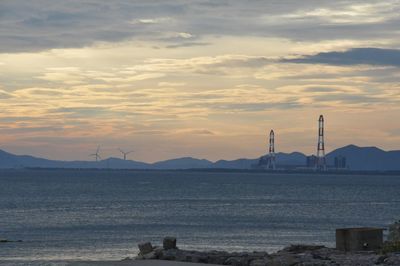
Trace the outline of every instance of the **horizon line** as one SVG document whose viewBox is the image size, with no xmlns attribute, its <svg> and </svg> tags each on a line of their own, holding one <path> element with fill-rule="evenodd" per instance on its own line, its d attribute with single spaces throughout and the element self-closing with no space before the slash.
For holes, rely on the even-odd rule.
<svg viewBox="0 0 400 266">
<path fill-rule="evenodd" d="M 261 157 L 269 154 L 267 150 L 266 153 L 255 158 L 249 158 L 241 157 L 234 159 L 225 159 L 211 160 L 204 158 L 199 158 L 191 156 L 184 156 L 167 159 L 160 160 L 152 162 L 138 161 L 130 159 L 125 160 L 122 158 L 111 156 L 104 159 L 98 161 L 84 160 L 67 160 L 51 159 L 44 157 L 38 157 L 33 155 L 27 154 L 16 154 L 5 150 L 0 147 L 0 151 L 16 156 L 28 156 L 33 157 L 39 159 L 43 159 L 51 161 L 68 162 L 90 162 L 97 163 L 106 161 L 110 159 L 116 159 L 124 161 L 136 162 L 140 163 L 149 164 L 154 164 L 167 161 L 180 159 L 189 158 L 199 160 L 205 160 L 210 162 L 215 163 L 219 161 L 232 161 L 244 159 L 253 160 L 261 158 Z M 385 152 L 400 151 L 400 150 L 385 150 L 377 146 L 359 146 L 355 144 L 349 144 L 333 149 L 325 155 L 327 156 L 331 153 L 339 149 L 351 146 L 354 146 L 358 148 L 376 148 L 380 150 Z M 307 157 L 310 156 L 316 156 L 316 154 L 308 154 L 298 151 L 293 151 L 291 152 L 278 152 L 275 154 L 288 154 L 299 153 Z"/>
</svg>

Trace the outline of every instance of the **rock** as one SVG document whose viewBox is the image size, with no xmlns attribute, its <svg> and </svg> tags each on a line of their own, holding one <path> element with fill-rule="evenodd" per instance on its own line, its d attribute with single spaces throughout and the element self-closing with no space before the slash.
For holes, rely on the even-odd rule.
<svg viewBox="0 0 400 266">
<path fill-rule="evenodd" d="M 153 251 L 157 257 L 161 257 L 162 256 L 163 248 L 161 247 L 153 247 Z"/>
<path fill-rule="evenodd" d="M 141 255 L 144 255 L 149 253 L 153 251 L 153 248 L 150 242 L 142 242 L 144 243 L 139 243 L 138 246 L 139 250 Z"/>
<path fill-rule="evenodd" d="M 176 242 L 177 244 L 177 241 L 175 237 L 165 237 L 163 241 L 163 247 L 165 250 L 172 249 L 177 249 Z"/>
<path fill-rule="evenodd" d="M 269 265 L 266 263 L 269 263 L 265 260 L 263 259 L 254 259 L 256 260 L 252 260 L 249 265 L 250 266 L 264 266 Z"/>
<path fill-rule="evenodd" d="M 240 266 L 247 266 L 255 259 L 253 258 L 248 256 L 247 252 L 246 255 L 243 252 L 242 255 L 238 256 L 237 257 L 237 253 L 235 256 L 229 257 L 225 260 L 223 264 L 225 265 Z M 232 255 L 234 255 L 233 253 Z"/>
<path fill-rule="evenodd" d="M 314 261 L 312 262 L 301 262 L 297 264 L 294 265 L 299 266 L 338 266 L 340 265 L 332 262 L 327 262 L 321 261 L 323 262 Z M 353 265 L 345 265 L 348 266 L 355 266 Z M 270 266 L 269 264 L 268 266 Z"/>
<path fill-rule="evenodd" d="M 240 266 L 242 266 L 243 265 L 240 257 L 230 257 L 225 260 L 224 265 Z"/>
<path fill-rule="evenodd" d="M 385 254 L 388 253 L 400 252 L 400 241 L 385 241 L 381 250 L 381 253 Z"/>
<path fill-rule="evenodd" d="M 208 263 L 211 264 L 218 264 L 222 265 L 226 260 L 228 257 L 226 255 L 220 254 L 212 254 L 210 255 L 209 255 L 208 259 Z"/>
<path fill-rule="evenodd" d="M 325 248 L 325 246 L 319 245 L 291 245 L 291 246 L 284 248 L 283 251 L 297 253 L 302 253 L 308 251 L 313 251 L 318 250 L 324 248 Z"/>
<path fill-rule="evenodd" d="M 345 252 L 331 248 L 321 246 L 309 245 L 293 245 L 275 253 L 271 254 L 264 252 L 239 252 L 213 251 L 204 251 L 182 250 L 176 248 L 176 239 L 172 238 L 164 243 L 167 248 L 153 246 L 149 243 L 143 243 L 139 245 L 140 249 L 146 254 L 141 253 L 134 259 L 151 260 L 167 260 L 181 262 L 201 263 L 221 265 L 244 266 L 340 266 L 352 266 L 358 265 L 362 266 L 389 265 L 400 265 L 400 253 L 392 252 L 378 254 L 374 251 L 350 252 Z M 151 251 L 149 252 L 151 246 Z"/>
<path fill-rule="evenodd" d="M 196 255 L 188 255 L 185 257 L 185 261 L 188 262 L 196 263 L 200 260 L 199 259 Z"/>
<path fill-rule="evenodd" d="M 156 259 L 158 258 L 156 253 L 157 252 L 153 251 L 152 252 L 142 255 L 143 259 L 148 260 Z"/>
<path fill-rule="evenodd" d="M 268 253 L 267 252 L 253 251 L 254 252 L 250 253 L 250 256 L 264 257 L 268 256 Z"/>
<path fill-rule="evenodd" d="M 377 265 L 384 263 L 385 259 L 387 259 L 387 256 L 385 255 L 381 255 L 383 256 L 379 256 L 375 263 L 375 264 L 379 264 Z"/>
<path fill-rule="evenodd" d="M 183 262 L 187 261 L 187 255 L 188 255 L 187 251 L 183 251 L 176 249 L 170 249 L 165 251 L 171 254 L 174 254 L 176 258 L 175 260 L 177 261 L 181 261 Z"/>
<path fill-rule="evenodd" d="M 389 255 L 388 256 L 388 257 L 384 259 L 384 265 L 398 265 L 396 266 L 400 265 L 400 253 L 393 253 Z"/>
<path fill-rule="evenodd" d="M 210 263 L 207 256 L 203 255 L 188 255 L 190 256 L 186 256 L 186 260 L 187 262 L 198 263 Z"/>
<path fill-rule="evenodd" d="M 290 254 L 282 254 L 274 256 L 273 257 L 269 263 L 268 266 L 270 265 L 277 266 L 284 266 L 289 265 L 287 266 L 295 265 L 301 262 L 299 258 L 294 255 L 289 253 Z"/>
<path fill-rule="evenodd" d="M 165 260 L 173 260 L 171 261 L 177 260 L 178 255 L 176 251 L 177 250 L 171 249 L 167 250 L 163 250 L 161 253 L 160 259 Z"/>
<path fill-rule="evenodd" d="M 371 252 L 345 252 L 347 253 L 336 254 L 332 254 L 334 255 L 330 256 L 331 261 L 337 263 L 337 265 L 353 266 L 354 265 L 371 266 L 375 265 L 375 262 L 378 261 L 379 256 L 378 255 Z"/>
</svg>

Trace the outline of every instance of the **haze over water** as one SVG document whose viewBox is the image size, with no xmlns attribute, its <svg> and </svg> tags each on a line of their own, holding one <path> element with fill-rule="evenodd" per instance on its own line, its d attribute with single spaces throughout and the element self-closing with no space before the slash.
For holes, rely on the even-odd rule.
<svg viewBox="0 0 400 266">
<path fill-rule="evenodd" d="M 177 236 L 179 247 L 194 249 L 222 249 L 231 251 L 254 250 L 273 251 L 293 243 L 312 243 L 334 246 L 334 228 L 360 226 L 371 226 L 384 227 L 398 219 L 400 212 L 400 180 L 399 176 L 316 175 L 249 173 L 214 173 L 177 171 L 173 172 L 161 171 L 126 171 L 2 170 L 0 174 L 0 237 L 12 240 L 23 240 L 23 243 L 2 243 L 0 250 L 0 262 L 14 262 L 22 260 L 72 260 L 79 259 L 102 260 L 120 259 L 137 254 L 137 243 L 146 240 L 159 244 L 164 236 Z"/>
</svg>

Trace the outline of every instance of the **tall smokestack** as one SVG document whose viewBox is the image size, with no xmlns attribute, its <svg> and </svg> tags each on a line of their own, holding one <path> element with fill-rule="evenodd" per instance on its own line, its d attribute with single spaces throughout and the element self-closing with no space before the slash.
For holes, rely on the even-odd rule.
<svg viewBox="0 0 400 266">
<path fill-rule="evenodd" d="M 323 115 L 320 115 L 319 120 L 319 127 L 318 138 L 317 155 L 316 170 L 326 170 L 326 161 L 325 154 L 324 135 L 324 119 Z"/>
<path fill-rule="evenodd" d="M 268 163 L 267 168 L 273 170 L 277 169 L 276 168 L 275 157 L 275 146 L 274 135 L 274 131 L 272 130 L 270 131 L 269 140 L 269 152 Z"/>
</svg>

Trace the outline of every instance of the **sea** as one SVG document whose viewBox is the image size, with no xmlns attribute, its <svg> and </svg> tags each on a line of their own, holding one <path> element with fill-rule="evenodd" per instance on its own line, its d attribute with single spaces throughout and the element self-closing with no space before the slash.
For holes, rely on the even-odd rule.
<svg viewBox="0 0 400 266">
<path fill-rule="evenodd" d="M 0 238 L 21 242 L 0 243 L 0 264 L 19 265 L 32 261 L 118 260 L 137 255 L 137 243 L 149 241 L 154 245 L 162 245 L 162 238 L 174 235 L 180 248 L 200 250 L 257 251 L 273 252 L 291 244 L 318 244 L 335 247 L 335 228 L 367 226 L 386 228 L 400 217 L 400 176 L 390 175 L 364 175 L 233 172 L 179 171 L 50 170 L 32 169 L 0 170 Z"/>
</svg>

